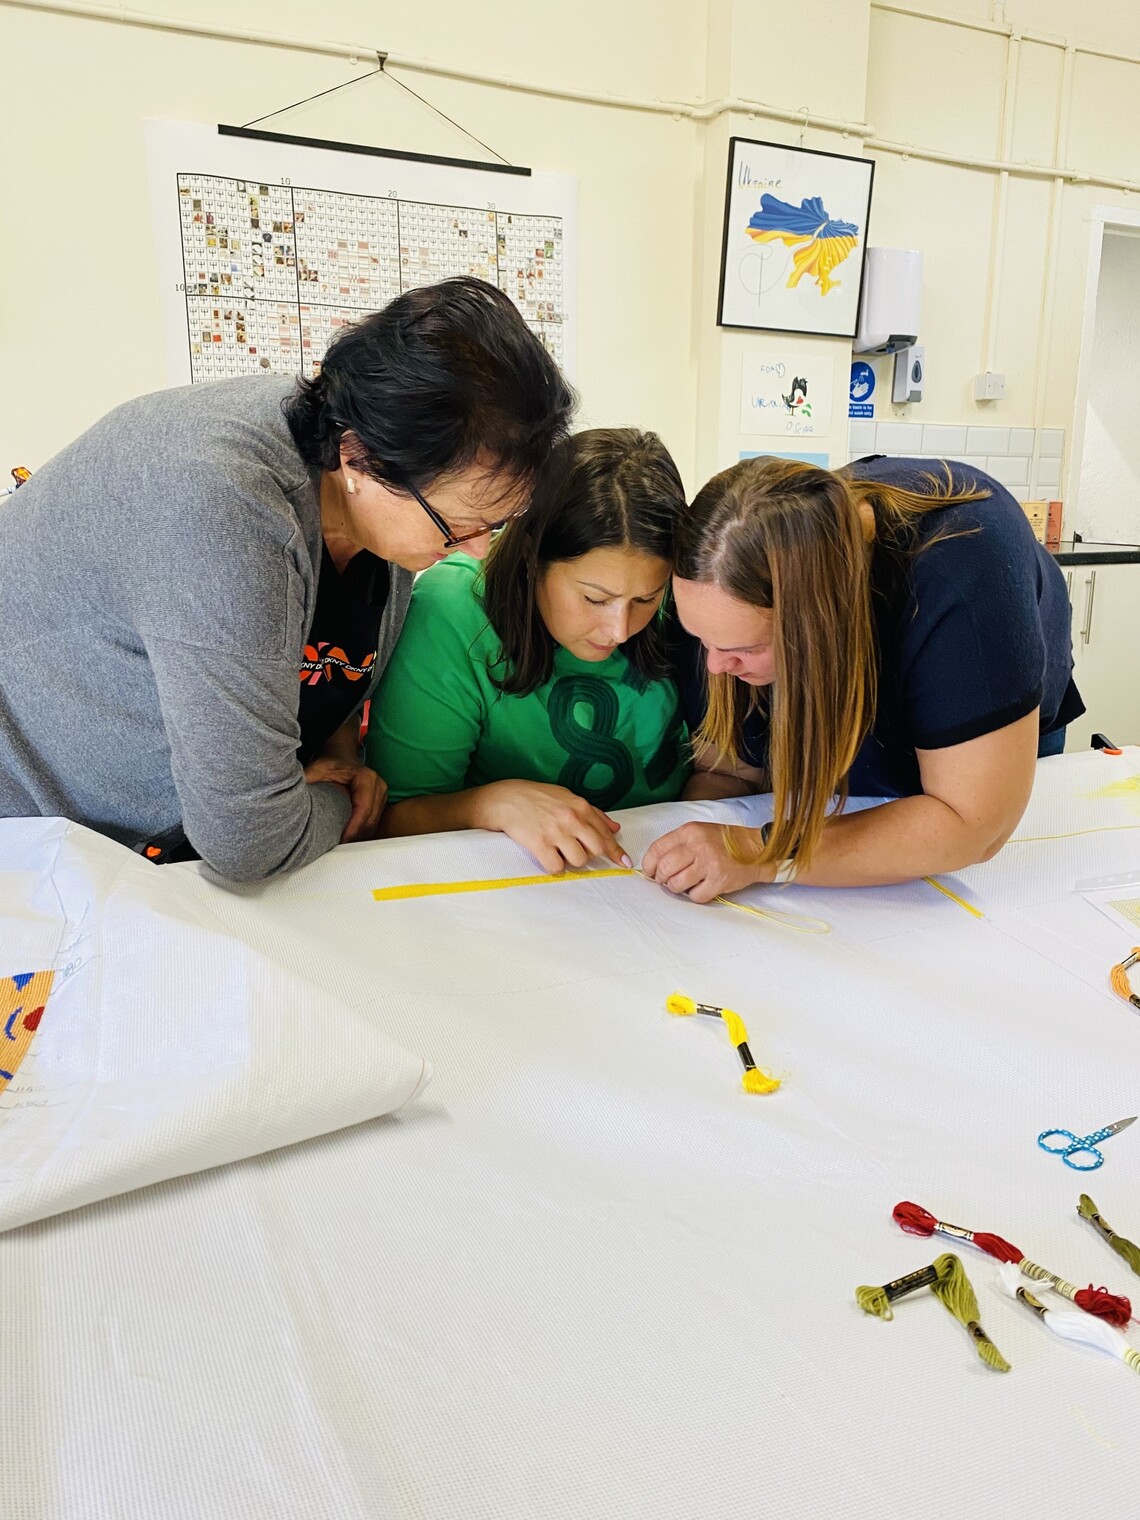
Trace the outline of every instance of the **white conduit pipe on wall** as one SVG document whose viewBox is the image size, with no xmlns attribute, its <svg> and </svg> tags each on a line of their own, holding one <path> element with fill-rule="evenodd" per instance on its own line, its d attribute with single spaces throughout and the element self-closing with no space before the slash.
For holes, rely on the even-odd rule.
<svg viewBox="0 0 1140 1520">
<path fill-rule="evenodd" d="M 919 145 L 877 138 L 870 124 L 819 115 L 804 109 L 792 111 L 750 99 L 734 97 L 702 102 L 675 102 L 614 95 L 540 84 L 390 53 L 385 60 L 393 67 L 549 98 L 705 122 L 730 113 L 808 125 L 857 139 L 871 151 L 996 173 L 1064 181 L 1132 192 L 1140 191 L 1140 182 L 1068 169 L 1060 165 L 1031 165 L 959 155 Z M 369 45 L 322 41 L 251 29 L 228 27 L 135 11 L 122 7 L 95 5 L 83 0 L 0 0 L 0 5 L 227 41 L 340 57 L 356 62 L 378 58 L 379 50 Z M 1008 37 L 1012 29 L 1002 24 L 969 21 L 876 0 L 870 0 L 874 8 Z M 1140 58 L 1093 48 L 1074 47 L 1068 50 L 1140 65 Z M 1021 32 L 1020 38 L 1065 47 L 1065 42 Z"/>
<path fill-rule="evenodd" d="M 795 110 L 772 107 L 762 102 L 734 97 L 710 102 L 676 102 L 632 97 L 542 84 L 393 53 L 384 53 L 385 64 L 403 69 L 516 92 L 581 103 L 703 121 L 734 111 L 804 125 L 806 116 L 809 124 L 861 139 L 874 131 L 868 124 Z M 91 4 L 84 0 L 0 0 L 2 5 L 181 34 L 345 58 L 353 63 L 378 59 L 382 51 L 370 45 L 316 40 L 244 28 L 230 27 L 150 14 L 121 7 Z"/>
<path fill-rule="evenodd" d="M 1008 205 L 1009 171 L 1003 168 L 998 175 L 983 323 L 981 370 L 984 374 L 997 368 L 995 363 L 1000 284 L 1004 252 Z M 1000 126 L 998 157 L 1001 162 L 1007 161 L 1012 145 L 1016 103 L 1020 39 L 1014 32 L 1007 37 L 1002 120 Z"/>
<path fill-rule="evenodd" d="M 1033 408 L 1034 443 L 1030 469 L 1032 481 L 1036 481 L 1041 440 L 1046 408 L 1048 368 L 1050 360 L 1054 320 L 1054 297 L 1061 231 L 1061 208 L 1064 186 L 1063 177 L 1055 177 L 1051 190 L 1045 246 L 1045 261 L 1038 329 L 1038 347 L 1035 366 Z M 1063 157 L 1067 149 L 1075 62 L 1075 49 L 1067 48 L 1062 71 L 1060 108 L 1058 113 L 1054 150 L 1055 159 Z M 1071 431 L 1067 442 L 1072 449 Z"/>
<path fill-rule="evenodd" d="M 986 22 L 975 18 L 947 15 L 922 8 L 897 3 L 893 0 L 869 0 L 872 9 L 966 30 L 1007 36 L 1016 30 L 1023 41 L 1068 52 L 1136 65 L 1140 65 L 1140 56 L 1088 45 L 1074 44 L 1062 37 L 1029 31 L 1004 22 Z"/>
</svg>

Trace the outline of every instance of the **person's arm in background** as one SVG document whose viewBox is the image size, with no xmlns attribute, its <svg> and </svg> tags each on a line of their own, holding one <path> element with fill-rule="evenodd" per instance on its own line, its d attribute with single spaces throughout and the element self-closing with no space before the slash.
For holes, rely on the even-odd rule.
<svg viewBox="0 0 1140 1520">
<path fill-rule="evenodd" d="M 758 794 L 771 790 L 767 772 L 741 762 L 732 767 L 724 758 L 718 760 L 710 746 L 705 746 L 696 750 L 694 756 L 694 769 L 682 793 L 682 801 L 720 800 Z"/>
<path fill-rule="evenodd" d="M 624 864 L 625 856 L 613 839 L 618 827 L 607 815 L 562 786 L 510 778 L 470 789 L 465 784 L 483 727 L 486 697 L 475 668 L 485 615 L 456 569 L 442 566 L 419 577 L 401 637 L 373 699 L 365 748 L 366 761 L 386 780 L 389 798 L 379 830 L 385 838 L 474 828 L 502 832 L 524 847 L 550 872 L 581 865 L 598 855 Z"/>
</svg>

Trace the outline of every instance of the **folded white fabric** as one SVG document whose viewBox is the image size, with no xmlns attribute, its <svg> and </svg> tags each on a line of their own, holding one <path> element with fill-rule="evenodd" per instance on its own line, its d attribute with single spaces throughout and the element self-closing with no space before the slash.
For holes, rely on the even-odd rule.
<svg viewBox="0 0 1140 1520">
<path fill-rule="evenodd" d="M 415 1098 L 428 1081 L 428 1065 L 378 1028 L 365 986 L 356 1007 L 276 963 L 227 930 L 228 894 L 191 870 L 158 868 L 96 833 L 61 820 L 0 820 L 0 1231 L 149 1184 L 231 1162 L 395 1111 Z"/>
</svg>

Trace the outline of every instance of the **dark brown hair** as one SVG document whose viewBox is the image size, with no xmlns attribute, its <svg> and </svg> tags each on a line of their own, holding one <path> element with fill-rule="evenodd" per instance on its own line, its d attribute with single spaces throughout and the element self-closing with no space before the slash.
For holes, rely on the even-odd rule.
<svg viewBox="0 0 1140 1520">
<path fill-rule="evenodd" d="M 789 460 L 760 457 L 737 464 L 710 480 L 682 515 L 674 544 L 674 571 L 680 579 L 715 585 L 739 602 L 773 611 L 774 681 L 763 697 L 729 674 L 708 676 L 708 710 L 695 740 L 734 765 L 739 760 L 744 719 L 757 702 L 766 700 L 769 711 L 769 770 L 774 796 L 774 827 L 756 863 L 780 862 L 795 853 L 801 866 L 809 862 L 834 798 L 846 801 L 846 778 L 875 717 L 878 671 L 870 585 L 870 543 L 858 506 L 867 500 L 874 516 L 874 538 L 904 553 L 916 547 L 916 521 L 931 510 L 984 497 L 985 491 L 955 492 L 949 469 L 943 482 L 930 475 L 931 494 L 926 495 Z"/>
<path fill-rule="evenodd" d="M 482 595 L 487 618 L 502 644 L 502 672 L 492 677 L 499 689 L 510 695 L 527 695 L 550 679 L 555 644 L 537 608 L 536 594 L 543 571 L 550 563 L 572 561 L 599 547 L 628 547 L 669 562 L 675 524 L 685 504 L 682 483 L 672 458 L 656 434 L 630 429 L 594 429 L 575 434 L 555 447 L 540 478 L 527 513 L 508 524 L 492 545 L 482 572 Z M 633 667 L 647 682 L 667 674 L 660 615 L 621 647 Z"/>
</svg>

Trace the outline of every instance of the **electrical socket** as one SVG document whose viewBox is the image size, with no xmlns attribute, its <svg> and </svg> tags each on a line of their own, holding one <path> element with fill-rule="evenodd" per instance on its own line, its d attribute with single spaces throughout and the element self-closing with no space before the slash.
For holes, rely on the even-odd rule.
<svg viewBox="0 0 1140 1520">
<path fill-rule="evenodd" d="M 975 400 L 981 402 L 1005 398 L 1006 376 L 1001 373 L 987 371 L 975 376 L 974 391 Z"/>
</svg>

